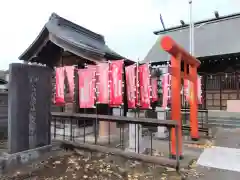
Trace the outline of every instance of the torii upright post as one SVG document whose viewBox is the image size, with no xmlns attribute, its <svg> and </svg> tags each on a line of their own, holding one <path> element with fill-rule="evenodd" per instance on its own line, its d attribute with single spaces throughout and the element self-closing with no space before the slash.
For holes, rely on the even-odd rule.
<svg viewBox="0 0 240 180">
<path fill-rule="evenodd" d="M 198 123 L 198 115 L 197 92 L 197 69 L 201 62 L 192 56 L 179 45 L 169 36 L 164 36 L 161 41 L 161 47 L 167 52 L 171 55 L 171 69 L 170 69 L 172 77 L 171 80 L 171 118 L 177 121 L 179 125 L 179 147 L 179 152 L 182 157 L 182 138 L 181 105 L 181 78 L 187 79 L 191 81 L 189 102 L 190 106 L 190 116 L 191 136 L 192 140 L 199 140 Z M 172 129 L 171 134 L 171 156 L 176 158 L 176 136 L 175 131 L 176 130 Z M 181 71 L 181 61 L 183 61 L 185 65 L 184 69 L 185 68 L 189 67 L 189 75 Z M 186 72 L 188 70 L 183 70 Z"/>
</svg>

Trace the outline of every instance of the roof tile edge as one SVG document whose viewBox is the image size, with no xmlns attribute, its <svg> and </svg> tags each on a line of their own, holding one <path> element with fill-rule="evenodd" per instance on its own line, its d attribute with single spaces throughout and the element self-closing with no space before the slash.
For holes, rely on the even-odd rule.
<svg viewBox="0 0 240 180">
<path fill-rule="evenodd" d="M 230 20 L 231 19 L 240 18 L 240 13 L 233 13 L 235 14 L 225 15 L 227 16 L 222 16 L 218 18 L 213 18 L 205 20 L 199 21 L 194 23 L 195 26 L 198 25 L 205 23 L 208 24 L 214 23 L 222 21 Z M 176 31 L 184 29 L 189 28 L 189 24 L 184 24 L 186 25 L 181 26 L 183 25 L 171 27 L 164 30 L 158 30 L 153 32 L 153 34 L 157 35 L 161 35 L 169 32 Z"/>
<path fill-rule="evenodd" d="M 105 40 L 103 35 L 96 33 L 84 27 L 80 26 L 79 25 L 64 18 L 60 16 L 55 13 L 52 13 L 49 19 L 49 22 L 56 23 L 58 24 L 56 25 L 63 26 L 68 26 L 66 27 L 70 28 L 75 31 L 79 32 L 99 41 L 103 43 L 105 43 Z"/>
</svg>

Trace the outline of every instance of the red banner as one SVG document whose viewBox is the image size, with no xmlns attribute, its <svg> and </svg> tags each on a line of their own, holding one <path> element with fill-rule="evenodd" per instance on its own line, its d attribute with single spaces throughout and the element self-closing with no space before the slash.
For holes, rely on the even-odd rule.
<svg viewBox="0 0 240 180">
<path fill-rule="evenodd" d="M 110 64 L 110 99 L 110 105 L 113 106 L 118 106 L 122 105 L 123 101 L 123 92 L 122 83 L 123 65 L 124 61 L 123 60 L 120 60 L 116 61 L 112 61 Z"/>
<path fill-rule="evenodd" d="M 125 68 L 126 78 L 127 94 L 128 105 L 128 108 L 136 108 L 136 65 L 130 65 L 132 66 L 128 66 Z"/>
<path fill-rule="evenodd" d="M 103 104 L 109 104 L 109 86 L 108 88 L 109 82 L 109 64 L 107 63 L 101 63 L 97 65 L 97 85 L 98 95 L 97 99 L 98 103 Z"/>
<path fill-rule="evenodd" d="M 184 79 L 184 95 L 186 99 L 186 101 L 189 101 L 190 99 L 190 93 L 192 86 L 192 82 L 186 79 Z M 201 76 L 198 76 L 197 79 L 197 100 L 198 104 L 202 104 L 202 96 L 201 81 Z"/>
<path fill-rule="evenodd" d="M 87 65 L 87 69 L 92 69 L 96 71 L 97 67 L 96 65 Z"/>
<path fill-rule="evenodd" d="M 64 77 L 65 79 L 64 71 L 64 67 L 60 67 L 56 68 L 56 76 L 55 74 L 56 80 L 56 87 L 55 102 L 53 102 L 57 105 L 63 105 L 65 104 L 64 95 Z"/>
<path fill-rule="evenodd" d="M 163 97 L 162 102 L 162 106 L 164 109 L 167 108 L 168 102 L 170 98 L 170 87 L 171 77 L 169 73 L 163 75 L 162 84 L 162 88 L 163 94 L 162 99 Z"/>
<path fill-rule="evenodd" d="M 79 107 L 82 108 L 94 108 L 95 106 L 95 75 L 96 71 L 95 70 L 90 68 L 91 69 L 80 69 L 78 70 L 79 80 Z"/>
<path fill-rule="evenodd" d="M 136 70 L 136 97 L 135 102 L 137 107 L 141 106 L 140 105 L 140 97 L 139 99 L 140 95 L 139 82 L 139 67 L 137 63 Z"/>
<path fill-rule="evenodd" d="M 188 79 L 184 79 L 184 84 L 183 91 L 185 99 L 185 101 L 187 101 L 188 103 L 190 96 L 190 81 Z"/>
<path fill-rule="evenodd" d="M 75 67 L 73 66 L 65 66 L 65 69 L 68 83 L 69 91 L 69 96 L 72 102 L 74 99 L 74 73 Z"/>
<path fill-rule="evenodd" d="M 202 91 L 201 87 L 202 83 L 202 77 L 200 76 L 198 76 L 197 83 L 197 90 L 198 104 L 202 104 Z"/>
<path fill-rule="evenodd" d="M 158 85 L 157 87 L 158 82 L 157 81 L 157 77 L 153 77 L 155 78 L 151 78 L 151 82 L 152 92 L 152 102 L 154 102 L 158 101 Z"/>
<path fill-rule="evenodd" d="M 148 64 L 144 64 L 139 66 L 139 77 L 140 93 L 140 107 L 143 109 L 149 109 L 151 107 L 150 98 L 150 72 Z"/>
</svg>

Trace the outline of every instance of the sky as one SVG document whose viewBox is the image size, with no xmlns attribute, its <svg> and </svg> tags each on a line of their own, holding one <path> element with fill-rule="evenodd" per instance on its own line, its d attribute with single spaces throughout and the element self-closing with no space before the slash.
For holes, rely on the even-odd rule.
<svg viewBox="0 0 240 180">
<path fill-rule="evenodd" d="M 93 31 L 100 34 L 104 35 L 107 45 L 118 53 L 132 60 L 143 60 L 150 49 L 157 39 L 157 36 L 153 34 L 153 31 L 163 29 L 158 16 L 161 12 L 166 28 L 170 27 L 180 25 L 180 20 L 189 21 L 189 7 L 188 0 L 37 0 L 8 0 L 4 1 L 0 1 L 0 54 L 0 69 L 8 69 L 9 63 L 15 62 L 19 62 L 18 57 L 35 39 L 50 16 L 53 11 L 63 17 Z M 220 15 L 225 15 L 235 13 L 239 11 L 240 4 L 240 0 L 193 0 L 193 20 L 197 21 L 214 17 L 214 11 L 218 11 Z"/>
</svg>

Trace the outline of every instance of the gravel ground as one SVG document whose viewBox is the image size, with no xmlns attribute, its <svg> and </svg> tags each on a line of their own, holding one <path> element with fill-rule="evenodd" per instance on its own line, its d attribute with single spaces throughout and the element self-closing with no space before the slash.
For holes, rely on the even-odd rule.
<svg viewBox="0 0 240 180">
<path fill-rule="evenodd" d="M 31 164 L 26 165 L 26 167 L 22 167 L 11 172 L 6 175 L 0 177 L 1 180 L 45 180 L 43 179 L 53 180 L 57 179 L 62 180 L 86 180 L 94 179 L 99 180 L 159 180 L 169 180 L 200 179 L 205 175 L 200 171 L 196 171 L 196 161 L 193 160 L 189 166 L 189 168 L 181 169 L 179 174 L 174 170 L 176 169 L 162 167 L 148 163 L 144 163 L 126 159 L 112 155 L 105 154 L 99 153 L 92 153 L 80 151 L 76 152 L 65 151 L 61 151 L 57 155 L 47 156 L 47 158 L 43 158 Z M 199 149 L 208 148 L 212 146 L 212 143 L 209 142 L 203 145 L 188 144 L 189 147 Z M 164 154 L 154 150 L 153 153 L 154 156 L 164 156 Z"/>
<path fill-rule="evenodd" d="M 170 168 L 166 168 L 151 164 L 139 162 L 122 158 L 117 156 L 99 153 L 92 153 L 80 151 L 74 152 L 62 151 L 56 155 L 48 156 L 47 158 L 43 158 L 31 164 L 26 165 L 26 167 L 22 167 L 11 172 L 6 175 L 0 177 L 1 180 L 53 180 L 57 179 L 62 180 L 88 180 L 92 179 L 99 180 L 169 180 L 200 179 L 205 175 L 200 171 L 196 171 L 196 161 L 193 160 L 189 166 L 189 168 L 181 169 L 179 174 L 174 169 Z M 212 146 L 212 143 L 207 143 L 203 145 L 188 144 L 189 147 L 200 148 L 200 149 L 205 148 Z M 164 154 L 154 150 L 153 153 L 154 156 L 164 156 Z"/>
<path fill-rule="evenodd" d="M 28 166 L 28 168 L 22 169 L 18 169 L 8 175 L 0 177 L 1 180 L 45 180 L 86 180 L 94 179 L 97 180 L 168 180 L 175 180 L 186 179 L 182 177 L 191 174 L 191 170 L 182 169 L 181 175 L 175 171 L 175 169 L 161 167 L 150 164 L 142 163 L 135 161 L 129 160 L 111 155 L 96 153 L 94 153 L 86 155 L 86 153 L 78 152 L 79 153 L 63 154 L 56 157 L 50 157 L 40 162 L 36 162 Z M 197 177 L 194 171 L 192 174 Z"/>
</svg>

